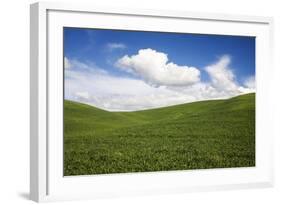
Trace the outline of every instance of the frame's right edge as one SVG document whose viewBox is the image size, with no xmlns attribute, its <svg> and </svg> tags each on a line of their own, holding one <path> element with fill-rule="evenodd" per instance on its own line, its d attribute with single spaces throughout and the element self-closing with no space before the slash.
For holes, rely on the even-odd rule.
<svg viewBox="0 0 281 205">
<path fill-rule="evenodd" d="M 273 17 L 269 17 L 268 19 L 269 29 L 269 66 L 272 68 L 273 72 L 274 74 L 275 72 L 275 68 L 274 59 L 274 21 Z M 275 135 L 274 134 L 271 138 L 271 158 L 271 171 L 270 182 L 269 180 L 270 187 L 274 187 L 275 183 L 275 173 L 274 168 L 275 152 L 275 148 L 274 143 L 275 139 Z M 274 123 L 274 116 L 273 115 L 272 119 Z M 270 90 L 274 92 L 274 90 L 275 89 L 270 89 Z M 273 73 L 273 76 L 277 76 L 279 75 L 274 75 Z M 272 125 L 275 126 L 275 124 Z M 275 82 L 274 80 L 273 82 Z M 274 94 L 276 93 L 272 93 Z M 274 127 L 273 128 L 274 130 Z"/>
<path fill-rule="evenodd" d="M 269 35 L 268 42 L 269 53 L 268 54 L 268 65 L 271 70 L 274 74 L 275 70 L 274 61 L 274 21 L 273 17 L 263 17 L 264 19 L 264 24 L 265 22 L 268 26 Z M 270 188 L 274 187 L 275 183 L 275 179 L 274 174 L 275 176 L 274 167 L 275 148 L 274 145 L 275 135 L 271 135 L 273 136 L 266 136 L 270 138 L 270 146 L 271 150 L 269 154 L 270 158 L 270 168 L 269 172 L 268 179 L 264 184 L 264 188 Z M 270 83 L 269 88 L 269 96 L 271 97 L 276 93 L 270 93 L 275 90 L 273 89 L 271 89 L 275 86 L 272 84 L 274 81 L 275 80 L 268 82 Z M 272 114 L 271 115 L 269 121 L 273 121 L 274 122 L 274 117 L 275 113 L 274 113 Z M 272 104 L 271 102 L 271 106 L 275 106 Z M 272 76 L 278 76 L 276 75 L 272 74 L 274 75 Z M 273 130 L 274 128 L 274 124 L 273 125 Z"/>
</svg>

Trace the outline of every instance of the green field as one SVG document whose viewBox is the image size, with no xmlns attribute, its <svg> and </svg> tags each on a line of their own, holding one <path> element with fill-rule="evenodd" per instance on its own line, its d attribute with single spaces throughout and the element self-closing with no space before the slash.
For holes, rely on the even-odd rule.
<svg viewBox="0 0 281 205">
<path fill-rule="evenodd" d="M 87 105 L 65 100 L 64 105 L 64 176 L 116 173 L 138 172 L 216 168 L 237 167 L 246 167 L 255 166 L 255 94 L 248 94 L 225 100 L 216 100 L 197 102 L 150 110 L 130 112 L 110 112 Z"/>
</svg>

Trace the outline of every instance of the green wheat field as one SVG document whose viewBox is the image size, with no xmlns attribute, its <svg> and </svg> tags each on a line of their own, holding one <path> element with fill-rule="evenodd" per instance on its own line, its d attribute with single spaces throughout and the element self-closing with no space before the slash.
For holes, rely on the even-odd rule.
<svg viewBox="0 0 281 205">
<path fill-rule="evenodd" d="M 65 100 L 64 105 L 64 176 L 138 172 L 200 169 L 241 167 L 250 167 L 255 166 L 255 94 L 247 94 L 225 100 L 214 100 L 198 102 L 142 111 L 126 112 L 111 112 L 99 109 L 92 106 Z"/>
</svg>

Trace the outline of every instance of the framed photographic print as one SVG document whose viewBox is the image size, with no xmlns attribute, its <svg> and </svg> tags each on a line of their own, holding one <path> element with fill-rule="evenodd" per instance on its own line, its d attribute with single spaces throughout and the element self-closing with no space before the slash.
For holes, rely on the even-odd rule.
<svg viewBox="0 0 281 205">
<path fill-rule="evenodd" d="M 63 200 L 165 193 L 273 186 L 272 140 L 271 109 L 270 74 L 272 70 L 272 19 L 268 17 L 260 17 L 194 13 L 190 12 L 100 8 L 90 5 L 51 3 L 35 3 L 31 7 L 31 169 L 30 196 L 32 200 L 39 201 Z"/>
</svg>

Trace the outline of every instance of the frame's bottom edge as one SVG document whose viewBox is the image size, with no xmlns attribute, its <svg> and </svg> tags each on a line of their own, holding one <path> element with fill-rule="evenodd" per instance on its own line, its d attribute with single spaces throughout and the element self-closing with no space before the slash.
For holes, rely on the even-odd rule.
<svg viewBox="0 0 281 205">
<path fill-rule="evenodd" d="M 191 187 L 187 187 L 168 189 L 143 190 L 120 194 L 112 193 L 97 194 L 93 193 L 88 193 L 84 195 L 79 195 L 75 196 L 66 194 L 67 195 L 47 195 L 36 198 L 30 196 L 30 200 L 37 202 L 51 202 L 62 201 L 85 200 L 107 199 L 114 198 L 130 197 L 145 196 L 158 195 L 171 194 L 181 194 L 186 193 L 203 192 L 226 191 L 236 190 L 243 189 L 253 189 L 270 188 L 274 187 L 273 181 L 265 181 L 267 182 L 247 183 L 239 184 L 219 185 L 203 186 Z"/>
</svg>

